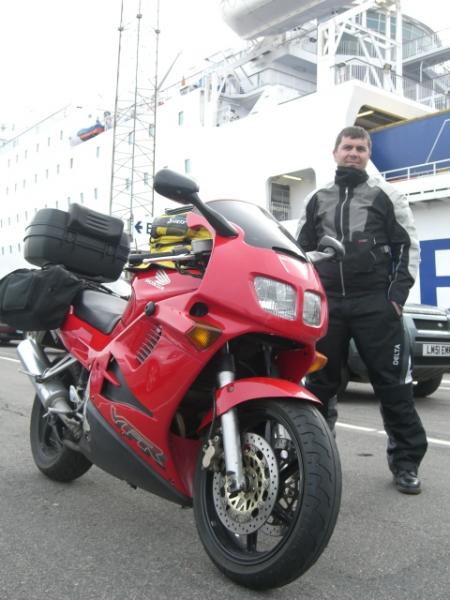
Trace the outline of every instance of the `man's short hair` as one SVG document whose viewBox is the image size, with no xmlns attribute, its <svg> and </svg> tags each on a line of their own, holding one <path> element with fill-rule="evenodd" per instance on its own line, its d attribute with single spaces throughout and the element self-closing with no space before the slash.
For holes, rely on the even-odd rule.
<svg viewBox="0 0 450 600">
<path fill-rule="evenodd" d="M 348 126 L 341 130 L 336 139 L 334 151 L 336 151 L 341 142 L 344 137 L 349 137 L 352 139 L 363 139 L 368 142 L 369 151 L 371 151 L 372 145 L 370 136 L 368 132 L 363 128 L 359 126 Z"/>
</svg>

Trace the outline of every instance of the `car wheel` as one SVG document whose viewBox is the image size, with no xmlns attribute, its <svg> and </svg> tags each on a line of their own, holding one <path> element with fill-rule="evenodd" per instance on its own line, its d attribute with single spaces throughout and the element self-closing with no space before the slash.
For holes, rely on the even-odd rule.
<svg viewBox="0 0 450 600">
<path fill-rule="evenodd" d="M 442 380 L 443 374 L 436 376 L 429 379 L 417 382 L 413 387 L 413 392 L 415 397 L 425 397 L 433 394 L 439 387 Z"/>
</svg>

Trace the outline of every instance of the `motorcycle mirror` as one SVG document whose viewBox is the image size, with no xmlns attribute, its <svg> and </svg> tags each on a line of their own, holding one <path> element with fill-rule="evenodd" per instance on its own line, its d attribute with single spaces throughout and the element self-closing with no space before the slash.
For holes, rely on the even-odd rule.
<svg viewBox="0 0 450 600">
<path fill-rule="evenodd" d="M 199 187 L 197 183 L 192 179 L 169 169 L 163 169 L 155 173 L 153 185 L 155 191 L 165 197 L 183 204 L 187 204 L 194 203 L 192 197 L 198 193 Z"/>
<path fill-rule="evenodd" d="M 332 255 L 333 258 L 338 261 L 341 261 L 345 255 L 345 249 L 342 243 L 336 239 L 327 235 L 322 237 L 319 241 L 317 250 Z"/>
<path fill-rule="evenodd" d="M 313 251 L 307 252 L 308 257 L 314 265 L 324 261 L 329 260 L 342 261 L 345 255 L 345 248 L 341 242 L 330 236 L 323 236 L 319 241 L 317 250 Z"/>
<path fill-rule="evenodd" d="M 155 191 L 163 196 L 182 204 L 191 204 L 202 214 L 216 231 L 218 233 L 224 237 L 233 237 L 237 236 L 237 232 L 233 225 L 228 222 L 227 219 L 205 204 L 198 195 L 199 187 L 195 181 L 183 175 L 168 169 L 162 169 L 155 174 L 153 185 Z"/>
</svg>

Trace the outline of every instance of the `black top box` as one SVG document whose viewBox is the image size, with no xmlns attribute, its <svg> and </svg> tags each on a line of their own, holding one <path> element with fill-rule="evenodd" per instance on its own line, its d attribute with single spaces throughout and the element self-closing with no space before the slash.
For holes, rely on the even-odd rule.
<svg viewBox="0 0 450 600">
<path fill-rule="evenodd" d="M 130 247 L 128 236 L 123 230 L 124 224 L 120 219 L 97 212 L 77 204 L 72 204 L 67 212 L 56 209 L 42 209 L 37 212 L 31 222 L 26 228 L 24 240 L 24 258 L 32 264 L 41 267 L 51 264 L 63 265 L 68 269 L 84 276 L 105 282 L 116 280 L 120 275 L 128 258 Z"/>
</svg>

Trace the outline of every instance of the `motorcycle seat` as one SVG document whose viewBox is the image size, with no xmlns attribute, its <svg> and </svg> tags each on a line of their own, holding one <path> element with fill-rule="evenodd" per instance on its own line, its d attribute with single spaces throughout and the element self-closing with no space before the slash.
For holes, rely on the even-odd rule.
<svg viewBox="0 0 450 600">
<path fill-rule="evenodd" d="M 128 303 L 125 299 L 95 290 L 84 290 L 78 294 L 74 303 L 74 314 L 105 334 L 109 334 L 114 328 L 119 321 Z"/>
</svg>

